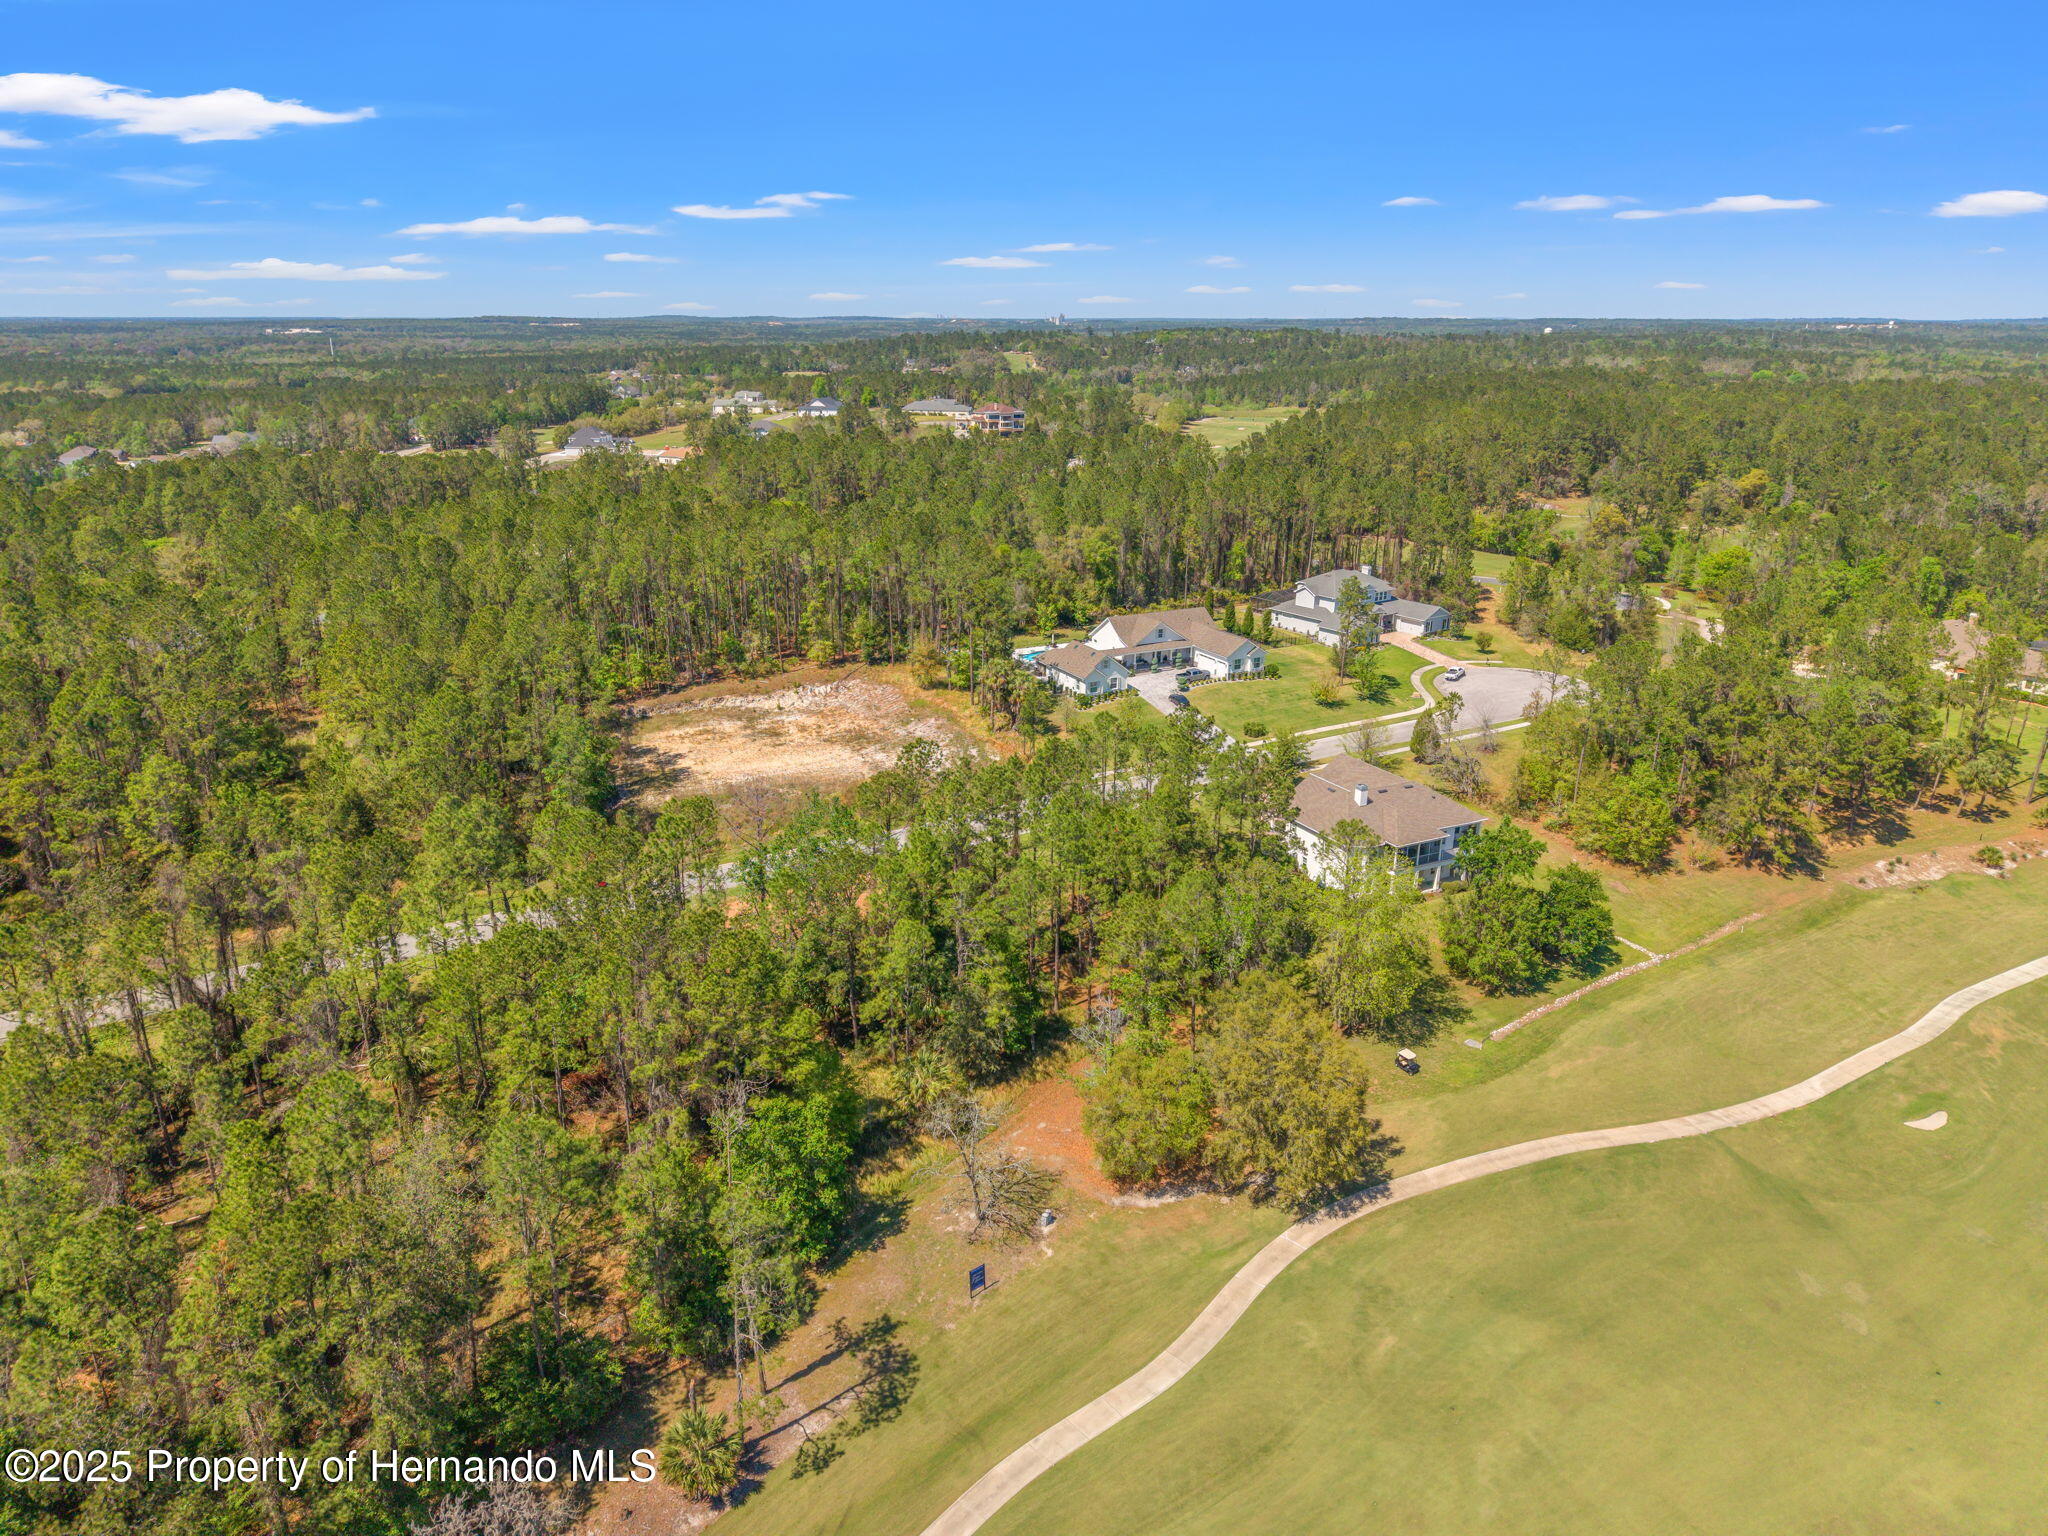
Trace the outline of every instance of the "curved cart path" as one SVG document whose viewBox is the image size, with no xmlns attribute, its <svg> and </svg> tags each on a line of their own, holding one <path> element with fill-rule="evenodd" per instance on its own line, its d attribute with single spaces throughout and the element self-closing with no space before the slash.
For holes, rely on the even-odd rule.
<svg viewBox="0 0 2048 1536">
<path fill-rule="evenodd" d="M 1172 1345 L 1129 1378 L 1032 1439 L 985 1474 L 925 1529 L 924 1536 L 970 1536 L 1030 1481 L 1176 1384 L 1218 1343 L 1270 1283 L 1301 1254 L 1328 1235 L 1386 1205 L 1496 1173 L 1571 1154 L 1699 1136 L 1777 1116 L 1811 1104 L 1937 1038 L 1978 1004 L 2048 975 L 2048 955 L 1956 991 L 1902 1031 L 1794 1085 L 1737 1105 L 1638 1125 L 1562 1134 L 1483 1152 L 1395 1178 L 1387 1184 L 1327 1206 L 1280 1233 L 1239 1270 Z"/>
</svg>

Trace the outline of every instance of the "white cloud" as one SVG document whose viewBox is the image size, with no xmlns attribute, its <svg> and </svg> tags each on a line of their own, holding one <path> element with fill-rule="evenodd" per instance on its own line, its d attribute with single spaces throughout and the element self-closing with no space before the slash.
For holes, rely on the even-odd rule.
<svg viewBox="0 0 2048 1536">
<path fill-rule="evenodd" d="M 1189 286 L 1185 291 L 1191 294 L 1216 295 L 1245 293 L 1251 291 L 1247 285 L 1223 286 L 1204 284 Z"/>
<path fill-rule="evenodd" d="M 170 136 L 187 143 L 257 139 L 281 127 L 335 124 L 359 121 L 376 115 L 369 107 L 334 113 L 311 108 L 296 100 L 271 100 L 247 89 L 231 88 L 185 96 L 160 97 L 79 74 L 16 73 L 0 76 L 0 111 L 68 116 L 108 123 L 114 133 Z"/>
<path fill-rule="evenodd" d="M 387 258 L 389 263 L 395 265 L 418 266 L 435 264 L 442 259 L 423 252 L 414 252 L 397 255 Z"/>
<path fill-rule="evenodd" d="M 679 258 L 632 252 L 613 252 L 604 254 L 603 261 L 618 263 L 649 263 L 672 264 Z"/>
<path fill-rule="evenodd" d="M 616 232 L 647 234 L 654 232 L 651 227 L 614 223 L 593 222 L 581 216 L 546 216 L 532 219 L 503 215 L 482 217 L 458 222 L 413 224 L 396 231 L 401 235 L 413 236 L 460 235 L 470 237 L 501 235 L 556 235 Z"/>
<path fill-rule="evenodd" d="M 1524 292 L 1501 293 L 1493 297 L 1498 301 L 1512 301 L 1527 300 L 1530 296 Z"/>
<path fill-rule="evenodd" d="M 964 257 L 944 259 L 938 264 L 972 268 L 999 269 L 1015 269 L 1045 267 L 1047 263 L 1018 256 L 989 256 L 985 257 Z"/>
<path fill-rule="evenodd" d="M 1761 194 L 1718 197 L 1700 205 L 1669 210 L 1634 209 L 1615 213 L 1614 218 L 1626 220 L 1656 219 L 1670 216 L 1727 213 L 1761 213 L 1820 209 L 1829 205 L 1814 199 L 1783 199 Z"/>
<path fill-rule="evenodd" d="M 1445 309 L 1463 307 L 1463 301 L 1456 301 L 1434 298 L 1418 298 L 1411 301 L 1415 306 L 1433 309 Z"/>
<path fill-rule="evenodd" d="M 814 209 L 822 200 L 850 200 L 850 194 L 815 192 L 773 194 L 757 199 L 753 206 L 744 208 L 699 204 L 675 206 L 672 211 L 689 217 L 722 220 L 778 219 L 791 217 L 798 211 Z"/>
<path fill-rule="evenodd" d="M 187 189 L 203 186 L 212 176 L 211 170 L 204 167 L 173 167 L 160 170 L 129 168 L 110 173 L 116 178 L 141 186 Z"/>
<path fill-rule="evenodd" d="M 643 294 L 621 291 L 597 291 L 572 295 L 574 299 L 589 300 L 608 300 L 645 297 Z"/>
<path fill-rule="evenodd" d="M 1401 196 L 1384 201 L 1382 207 L 1407 207 L 1440 206 L 1437 199 L 1419 196 Z"/>
<path fill-rule="evenodd" d="M 1669 280 L 1657 282 L 1654 287 L 1661 290 L 1700 290 L 1706 287 L 1703 283 Z"/>
<path fill-rule="evenodd" d="M 1973 254 L 1981 254 L 1988 255 L 2005 253 L 2005 247 L 1993 245 L 1976 250 Z"/>
<path fill-rule="evenodd" d="M 61 286 L 0 288 L 0 294 L 31 296 L 85 295 L 105 294 L 108 290 L 102 287 L 86 285 L 59 285 Z"/>
<path fill-rule="evenodd" d="M 132 262 L 137 259 L 134 255 L 123 253 L 92 254 L 88 259 L 94 262 L 106 264 L 120 264 Z M 43 257 L 29 259 L 48 260 L 53 258 Z"/>
<path fill-rule="evenodd" d="M 336 263 L 309 263 L 270 257 L 255 261 L 230 263 L 225 269 L 170 269 L 165 275 L 171 279 L 185 281 L 232 281 L 252 278 L 334 282 L 431 280 L 445 277 L 446 273 L 412 270 L 393 265 L 346 267 Z"/>
<path fill-rule="evenodd" d="M 707 303 L 692 301 L 682 301 L 662 305 L 661 308 L 666 311 L 707 311 L 717 307 Z"/>
<path fill-rule="evenodd" d="M 1108 295 L 1097 295 L 1079 299 L 1077 302 L 1085 304 L 1123 304 L 1135 302 L 1127 297 Z"/>
<path fill-rule="evenodd" d="M 2000 190 L 1966 194 L 1940 204 L 1930 211 L 1933 216 L 1946 218 L 1965 217 L 2003 217 L 2048 211 L 2048 196 L 2039 192 L 2016 190 Z"/>
<path fill-rule="evenodd" d="M 35 149 L 46 147 L 45 143 L 10 130 L 0 130 L 0 148 L 19 150 Z"/>
<path fill-rule="evenodd" d="M 30 255 L 32 256 L 10 257 L 0 258 L 0 262 L 12 264 L 39 263 L 50 263 L 56 260 L 55 256 L 45 255 Z"/>
<path fill-rule="evenodd" d="M 1201 259 L 1202 264 L 1222 268 L 1238 268 L 1242 266 L 1242 262 L 1236 257 L 1225 255 L 1213 255 Z"/>
<path fill-rule="evenodd" d="M 1016 301 L 1012 299 L 999 299 L 980 300 L 981 307 L 1001 307 L 1014 305 Z"/>
<path fill-rule="evenodd" d="M 1299 293 L 1360 293 L 1366 291 L 1364 286 L 1345 283 L 1329 283 L 1325 284 L 1291 284 L 1289 291 Z"/>
<path fill-rule="evenodd" d="M 1887 125 L 1866 127 L 1862 130 L 1866 133 L 1877 134 L 1895 134 L 1908 131 L 1912 125 L 1900 123 Z"/>
<path fill-rule="evenodd" d="M 869 297 L 864 294 L 846 292 L 826 291 L 810 294 L 809 298 L 814 301 L 837 302 L 847 302 L 861 300 Z"/>
<path fill-rule="evenodd" d="M 1068 242 L 1053 242 L 1030 245 L 1019 249 L 1028 253 L 1094 252 L 1112 250 L 1111 246 L 1099 244 Z"/>
<path fill-rule="evenodd" d="M 370 208 L 380 208 L 382 204 L 381 200 L 373 197 L 367 197 L 359 200 L 359 206 Z"/>
<path fill-rule="evenodd" d="M 15 212 L 32 210 L 46 206 L 45 201 L 22 197 L 11 194 L 0 193 L 0 212 Z"/>
<path fill-rule="evenodd" d="M 306 305 L 312 301 L 303 298 L 256 302 L 225 296 L 210 296 L 206 297 L 173 300 L 174 305 L 190 307 L 231 307 L 266 308 L 294 307 Z"/>
<path fill-rule="evenodd" d="M 1587 211 L 1606 209 L 1626 199 L 1611 196 L 1591 194 L 1573 194 L 1557 196 L 1545 195 L 1521 201 L 1514 205 L 1517 209 L 1554 212 Z"/>
</svg>

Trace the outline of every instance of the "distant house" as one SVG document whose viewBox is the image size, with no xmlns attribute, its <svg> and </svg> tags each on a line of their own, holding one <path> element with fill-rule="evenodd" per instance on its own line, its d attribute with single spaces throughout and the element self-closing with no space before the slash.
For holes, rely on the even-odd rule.
<svg viewBox="0 0 2048 1536">
<path fill-rule="evenodd" d="M 563 445 L 561 452 L 577 457 L 592 452 L 613 452 L 631 450 L 631 439 L 621 440 L 602 428 L 587 424 L 574 430 Z"/>
<path fill-rule="evenodd" d="M 1451 628 L 1451 616 L 1447 610 L 1438 605 L 1394 598 L 1379 605 L 1376 610 L 1382 632 L 1394 632 L 1414 636 L 1427 636 L 1440 633 Z"/>
<path fill-rule="evenodd" d="M 843 409 L 842 403 L 839 399 L 831 397 L 816 397 L 797 408 L 795 415 L 803 418 L 818 419 L 836 417 Z"/>
<path fill-rule="evenodd" d="M 705 449 L 700 445 L 677 445 L 665 447 L 641 450 L 643 457 L 655 462 L 667 464 L 679 463 L 689 458 L 702 455 Z"/>
<path fill-rule="evenodd" d="M 1937 645 L 1936 668 L 1951 677 L 1962 676 L 1989 648 L 1993 637 L 1983 626 L 1975 613 L 1964 619 L 1943 620 L 1940 626 L 1942 633 Z M 2014 685 L 2029 694 L 2048 694 L 2048 637 L 2031 641 L 2023 649 Z"/>
<path fill-rule="evenodd" d="M 1348 755 L 1339 755 L 1318 764 L 1300 780 L 1287 815 L 1288 838 L 1296 860 L 1310 877 L 1326 885 L 1336 885 L 1340 874 L 1337 852 L 1331 845 L 1331 834 L 1345 822 L 1362 823 L 1429 891 L 1461 876 L 1456 859 L 1463 840 L 1484 823 L 1486 817 L 1434 789 Z"/>
<path fill-rule="evenodd" d="M 713 417 L 744 412 L 750 415 L 757 415 L 775 411 L 779 403 L 758 390 L 739 390 L 728 396 L 714 398 L 711 409 Z"/>
<path fill-rule="evenodd" d="M 976 407 L 969 413 L 968 426 L 974 431 L 996 435 L 1017 435 L 1025 430 L 1025 413 L 1021 410 L 1001 404 L 985 404 Z"/>
<path fill-rule="evenodd" d="M 972 408 L 965 403 L 951 397 L 930 397 L 914 401 L 901 408 L 906 415 L 930 421 L 942 421 L 963 424 L 971 414 Z"/>
<path fill-rule="evenodd" d="M 1334 648 L 1343 639 L 1336 612 L 1345 583 L 1356 580 L 1366 601 L 1374 606 L 1394 600 L 1396 590 L 1367 567 L 1355 569 L 1337 569 L 1302 578 L 1295 583 L 1292 597 L 1268 609 L 1275 627 L 1308 636 Z"/>
<path fill-rule="evenodd" d="M 64 451 L 58 455 L 55 462 L 60 467 L 67 468 L 83 463 L 101 451 L 93 446 L 80 445 Z"/>
<path fill-rule="evenodd" d="M 1133 674 L 1181 667 L 1221 679 L 1255 676 L 1263 671 L 1265 650 L 1255 642 L 1220 629 L 1199 607 L 1146 613 L 1108 616 L 1097 623 L 1083 641 L 1022 658 L 1033 670 L 1068 691 L 1085 694 L 1108 693 L 1127 686 Z"/>
</svg>

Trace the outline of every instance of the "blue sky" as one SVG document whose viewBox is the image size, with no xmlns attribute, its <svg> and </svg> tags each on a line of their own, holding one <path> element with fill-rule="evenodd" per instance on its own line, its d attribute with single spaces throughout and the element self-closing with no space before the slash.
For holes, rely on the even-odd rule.
<svg viewBox="0 0 2048 1536">
<path fill-rule="evenodd" d="M 919 314 L 1037 316 L 2007 316 L 2048 314 L 2048 99 L 2039 7 L 1980 4 L 1416 6 L 1017 3 L 1007 7 L 472 3 L 456 0 L 298 8 L 223 2 L 199 14 L 155 0 L 5 0 L 0 106 L 0 315 Z"/>
</svg>

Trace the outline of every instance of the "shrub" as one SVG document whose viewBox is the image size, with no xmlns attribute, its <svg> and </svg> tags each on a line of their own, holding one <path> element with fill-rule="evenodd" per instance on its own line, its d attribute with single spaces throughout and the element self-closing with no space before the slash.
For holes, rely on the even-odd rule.
<svg viewBox="0 0 2048 1536">
<path fill-rule="evenodd" d="M 1978 849 L 1974 856 L 1975 861 L 1989 869 L 1996 870 L 2002 868 L 2006 861 L 2002 850 L 1992 845 L 1987 845 Z"/>
<path fill-rule="evenodd" d="M 1262 720 L 1248 720 L 1244 727 L 1245 735 L 1249 738 L 1261 738 L 1269 735 L 1269 726 Z"/>
<path fill-rule="evenodd" d="M 499 1448 L 514 1450 L 546 1444 L 599 1418 L 618 1396 L 622 1375 L 620 1363 L 603 1341 L 593 1336 L 571 1332 L 553 1340 L 544 1350 L 541 1363 L 537 1363 L 528 1330 L 514 1327 L 498 1330 L 487 1347 L 479 1370 L 479 1395 L 483 1411 L 483 1437 Z"/>
<path fill-rule="evenodd" d="M 743 1448 L 740 1434 L 723 1413 L 715 1415 L 696 1408 L 685 1408 L 664 1431 L 657 1460 L 663 1479 L 696 1498 L 716 1498 L 730 1490 L 739 1478 Z M 815 1464 L 806 1470 L 820 1470 Z"/>
</svg>

